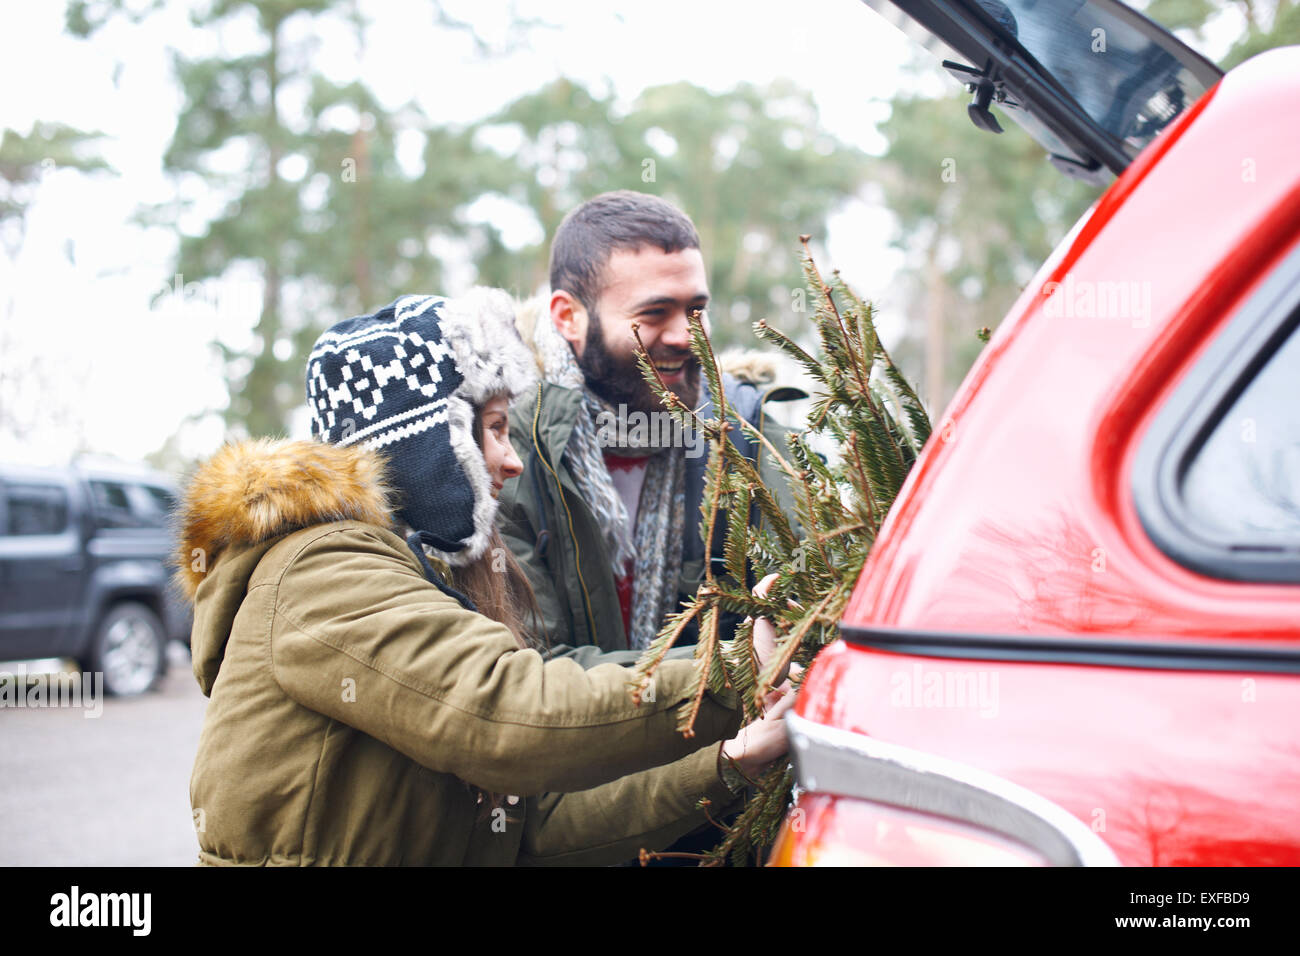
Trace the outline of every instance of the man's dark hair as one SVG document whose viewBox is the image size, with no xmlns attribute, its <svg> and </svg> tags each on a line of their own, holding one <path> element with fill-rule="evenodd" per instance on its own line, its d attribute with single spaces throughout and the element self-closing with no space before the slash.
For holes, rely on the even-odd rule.
<svg viewBox="0 0 1300 956">
<path fill-rule="evenodd" d="M 595 312 L 595 303 L 602 290 L 602 273 L 615 249 L 636 249 L 646 245 L 656 246 L 667 254 L 700 247 L 699 236 L 690 219 L 672 204 L 656 196 L 628 190 L 619 190 L 601 194 L 581 204 L 568 214 L 557 229 L 551 247 L 549 269 L 551 289 L 568 291 L 590 312 Z"/>
</svg>

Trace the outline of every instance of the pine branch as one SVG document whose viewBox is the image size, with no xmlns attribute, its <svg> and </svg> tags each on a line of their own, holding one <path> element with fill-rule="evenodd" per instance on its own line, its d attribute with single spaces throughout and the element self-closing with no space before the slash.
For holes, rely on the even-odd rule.
<svg viewBox="0 0 1300 956">
<path fill-rule="evenodd" d="M 678 729 L 688 738 L 694 736 L 694 724 L 709 684 L 708 678 L 712 671 L 718 640 L 718 622 L 719 612 L 717 606 L 708 606 L 703 614 L 695 659 L 695 678 L 696 688 L 689 707 L 682 715 L 679 721 Z"/>
</svg>

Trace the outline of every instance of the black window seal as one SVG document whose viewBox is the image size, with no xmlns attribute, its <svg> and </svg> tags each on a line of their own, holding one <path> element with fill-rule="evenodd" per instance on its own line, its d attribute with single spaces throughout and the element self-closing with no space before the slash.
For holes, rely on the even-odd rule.
<svg viewBox="0 0 1300 956">
<path fill-rule="evenodd" d="M 1211 344 L 1162 407 L 1137 448 L 1131 488 L 1138 517 L 1150 540 L 1166 555 L 1184 567 L 1216 579 L 1257 583 L 1300 583 L 1300 540 L 1253 540 L 1226 537 L 1205 526 L 1187 506 L 1179 490 L 1190 464 L 1234 404 L 1279 348 L 1300 325 L 1300 248 L 1298 244 L 1275 268 Z"/>
<path fill-rule="evenodd" d="M 973 633 L 840 625 L 840 636 L 848 643 L 895 654 L 964 660 L 1095 666 L 1113 668 L 1219 672 L 1254 674 L 1271 673 L 1300 674 L 1300 645 L 1246 643 L 1227 638 L 1221 642 L 1193 641 L 1178 637 L 1142 640 L 1105 637 Z"/>
</svg>

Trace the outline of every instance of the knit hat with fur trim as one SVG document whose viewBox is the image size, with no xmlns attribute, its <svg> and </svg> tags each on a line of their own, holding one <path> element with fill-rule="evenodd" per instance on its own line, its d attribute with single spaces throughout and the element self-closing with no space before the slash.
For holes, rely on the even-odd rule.
<svg viewBox="0 0 1300 956">
<path fill-rule="evenodd" d="M 438 556 L 453 566 L 466 565 L 484 554 L 491 534 L 497 506 L 482 452 L 474 437 L 475 407 L 501 392 L 513 399 L 536 381 L 535 362 L 515 330 L 513 299 L 500 290 L 477 287 L 463 297 L 403 296 L 374 314 L 341 320 L 321 335 L 309 356 L 306 385 L 314 438 L 343 446 L 359 444 L 382 451 L 388 462 L 387 481 L 400 495 L 397 512 Z"/>
</svg>

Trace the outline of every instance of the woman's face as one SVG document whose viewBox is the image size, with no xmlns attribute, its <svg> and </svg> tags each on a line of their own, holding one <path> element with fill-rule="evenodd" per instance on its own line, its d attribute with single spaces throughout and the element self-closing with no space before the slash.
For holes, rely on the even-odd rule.
<svg viewBox="0 0 1300 956">
<path fill-rule="evenodd" d="M 486 401 L 480 412 L 480 424 L 483 452 L 488 473 L 492 481 L 492 496 L 497 497 L 506 480 L 522 473 L 522 465 L 509 440 L 508 403 L 506 396 L 501 395 Z"/>
</svg>

